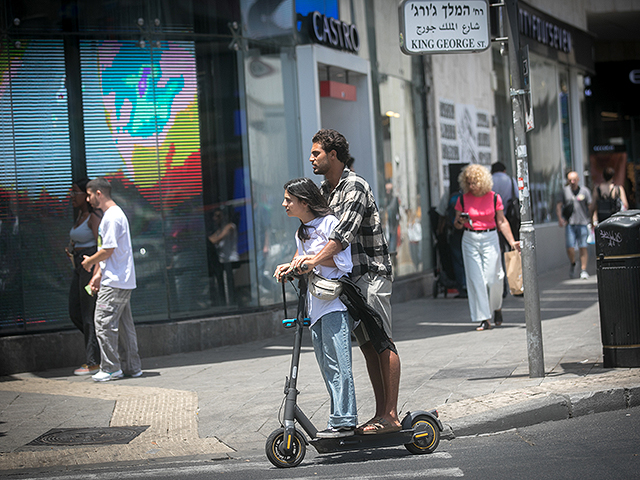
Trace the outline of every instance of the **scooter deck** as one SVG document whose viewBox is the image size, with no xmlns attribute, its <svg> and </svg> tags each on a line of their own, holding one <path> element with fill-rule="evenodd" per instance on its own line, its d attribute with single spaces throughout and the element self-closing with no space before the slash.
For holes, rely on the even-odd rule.
<svg viewBox="0 0 640 480">
<path fill-rule="evenodd" d="M 345 437 L 335 438 L 316 438 L 311 440 L 310 444 L 315 448 L 318 453 L 328 453 L 340 451 L 345 451 L 369 449 L 404 445 L 412 442 L 415 432 L 414 428 L 391 433 L 371 434 L 364 435 L 362 434 L 357 434 Z"/>
</svg>

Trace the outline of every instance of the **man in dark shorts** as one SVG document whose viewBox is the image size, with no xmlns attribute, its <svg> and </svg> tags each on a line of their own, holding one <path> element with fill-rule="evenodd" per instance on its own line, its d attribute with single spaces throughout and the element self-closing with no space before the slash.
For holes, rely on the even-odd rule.
<svg viewBox="0 0 640 480">
<path fill-rule="evenodd" d="M 352 253 L 353 267 L 351 278 L 359 286 L 368 302 L 382 317 L 385 331 L 391 340 L 391 321 L 392 265 L 379 214 L 371 188 L 366 181 L 346 166 L 349 158 L 349 147 L 345 137 L 335 130 L 323 129 L 314 135 L 310 159 L 315 174 L 326 176 L 320 188 L 340 221 L 331 234 L 327 245 L 320 253 L 305 260 L 311 268 L 325 261 L 350 244 Z M 398 354 L 388 349 L 379 354 L 374 347 L 362 322 L 355 328 L 354 333 L 365 358 L 376 401 L 376 412 L 373 418 L 359 427 L 360 434 L 373 434 L 393 432 L 401 429 L 397 411 L 400 370 L 400 362 Z"/>
</svg>

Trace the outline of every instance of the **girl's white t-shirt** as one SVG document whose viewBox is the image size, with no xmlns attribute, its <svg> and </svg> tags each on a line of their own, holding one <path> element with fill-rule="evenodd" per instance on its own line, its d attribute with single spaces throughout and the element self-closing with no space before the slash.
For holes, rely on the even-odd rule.
<svg viewBox="0 0 640 480">
<path fill-rule="evenodd" d="M 328 215 L 324 217 L 318 217 L 307 223 L 310 239 L 304 242 L 304 248 L 301 240 L 295 235 L 298 255 L 314 255 L 320 252 L 326 245 L 329 241 L 329 236 L 335 226 L 340 221 L 333 215 Z M 333 257 L 336 267 L 331 267 L 319 265 L 314 268 L 315 273 L 329 279 L 336 279 L 349 274 L 353 267 L 351 255 L 351 247 L 348 246 Z M 337 298 L 333 300 L 321 300 L 307 293 L 307 299 L 308 313 L 312 325 L 325 314 L 338 311 L 347 311 L 346 306 Z"/>
</svg>

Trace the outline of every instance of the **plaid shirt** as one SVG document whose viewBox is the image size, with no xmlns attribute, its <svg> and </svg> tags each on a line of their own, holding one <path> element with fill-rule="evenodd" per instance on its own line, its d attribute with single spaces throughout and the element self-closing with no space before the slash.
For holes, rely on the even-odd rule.
<svg viewBox="0 0 640 480">
<path fill-rule="evenodd" d="M 366 272 L 392 279 L 392 269 L 387 242 L 384 236 L 379 213 L 373 194 L 369 185 L 364 179 L 346 167 L 337 185 L 333 191 L 329 191 L 329 185 L 325 180 L 321 186 L 322 193 L 327 199 L 339 222 L 331 233 L 329 238 L 340 242 L 343 248 L 350 244 L 352 254 L 353 268 L 351 276 L 355 281 Z"/>
</svg>

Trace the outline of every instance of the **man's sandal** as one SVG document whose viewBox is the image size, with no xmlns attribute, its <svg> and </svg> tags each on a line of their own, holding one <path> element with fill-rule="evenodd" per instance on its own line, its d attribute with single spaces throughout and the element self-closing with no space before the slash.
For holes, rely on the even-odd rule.
<svg viewBox="0 0 640 480">
<path fill-rule="evenodd" d="M 368 421 L 356 427 L 355 432 L 357 434 L 363 434 L 363 430 L 367 427 L 378 422 L 381 418 L 376 418 L 374 417 Z"/>
<path fill-rule="evenodd" d="M 402 430 L 402 425 L 394 425 L 384 418 L 381 418 L 376 421 L 367 425 L 363 426 L 362 430 L 362 434 L 366 435 L 377 434 L 393 433 Z"/>
</svg>

